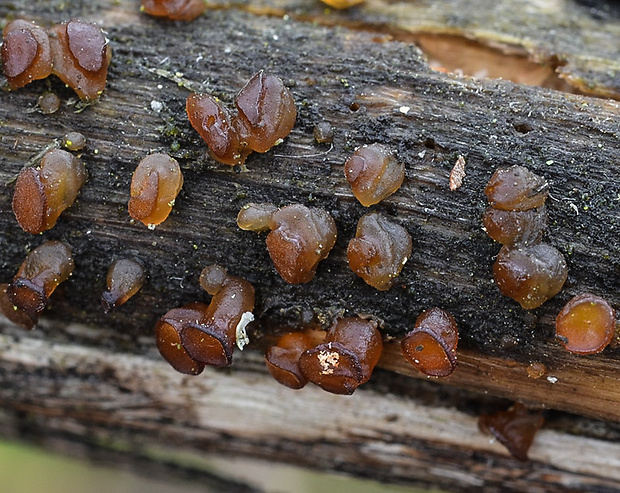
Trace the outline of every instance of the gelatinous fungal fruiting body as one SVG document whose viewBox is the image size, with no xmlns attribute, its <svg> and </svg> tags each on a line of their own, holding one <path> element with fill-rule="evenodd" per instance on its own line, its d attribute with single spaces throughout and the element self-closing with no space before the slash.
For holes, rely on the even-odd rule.
<svg viewBox="0 0 620 493">
<path fill-rule="evenodd" d="M 24 168 L 19 174 L 15 187 L 12 204 L 13 211 L 18 222 L 23 229 L 30 233 L 37 234 L 53 227 L 61 213 L 72 205 L 87 177 L 87 172 L 82 162 L 66 151 L 58 149 L 52 149 L 44 155 L 38 167 Z"/>
<path fill-rule="evenodd" d="M 543 205 L 548 195 L 548 183 L 544 178 L 530 171 L 526 167 L 515 165 L 508 168 L 501 168 L 495 171 L 495 172 L 487 184 L 484 191 L 488 199 L 491 206 L 496 209 L 511 211 L 522 211 L 532 209 Z"/>
<path fill-rule="evenodd" d="M 507 211 L 488 207 L 483 216 L 483 224 L 487 233 L 491 238 L 505 246 L 511 247 L 532 245 L 541 241 L 543 233 L 546 227 L 547 217 L 546 208 L 543 204 L 542 206 L 524 211 Z"/>
<path fill-rule="evenodd" d="M 105 89 L 109 64 L 111 59 L 111 49 L 101 29 L 95 25 L 75 19 L 53 26 L 49 32 L 49 38 L 53 61 L 53 73 L 76 92 L 80 99 L 89 101 L 97 99 Z"/>
<path fill-rule="evenodd" d="M 321 0 L 322 2 L 331 7 L 337 9 L 346 9 L 364 2 L 364 0 Z"/>
<path fill-rule="evenodd" d="M 4 72 L 10 89 L 18 89 L 35 80 L 47 78 L 52 72 L 52 58 L 48 34 L 36 24 L 22 20 L 13 20 L 6 25 L 3 31 L 3 41 L 1 51 Z"/>
<path fill-rule="evenodd" d="M 610 343 L 615 331 L 615 311 L 605 299 L 587 292 L 574 297 L 565 305 L 556 318 L 556 336 L 568 351 L 579 354 L 592 354 L 600 352 Z"/>
<path fill-rule="evenodd" d="M 388 197 L 398 190 L 403 183 L 405 170 L 404 164 L 397 161 L 391 150 L 382 144 L 376 143 L 359 147 L 346 162 L 344 168 L 345 177 L 351 186 L 353 193 L 360 203 L 366 207 L 375 204 Z"/>
<path fill-rule="evenodd" d="M 494 414 L 481 416 L 479 422 L 479 428 L 483 431 L 493 434 L 497 440 L 505 446 L 512 456 L 521 461 L 525 461 L 528 459 L 527 454 L 537 432 L 542 426 L 544 422 L 544 418 L 540 412 L 530 412 L 523 404 L 517 403 L 506 411 L 501 411 Z"/>
<path fill-rule="evenodd" d="M 375 322 L 357 317 L 347 317 L 336 321 L 328 331 L 325 342 L 304 352 L 300 357 L 299 364 L 301 370 L 306 379 L 331 393 L 349 395 L 353 393 L 357 387 L 370 379 L 373 370 L 381 355 L 383 345 L 381 335 Z"/>
<path fill-rule="evenodd" d="M 79 151 L 83 149 L 86 145 L 86 137 L 82 134 L 78 132 L 69 132 L 63 136 L 62 141 L 62 146 L 71 151 Z"/>
<path fill-rule="evenodd" d="M 131 184 L 131 196 L 128 206 L 130 216 L 151 228 L 165 221 L 171 211 L 177 196 L 183 186 L 183 177 L 178 162 L 166 154 L 156 153 L 144 158 L 139 164 L 134 172 Z"/>
<path fill-rule="evenodd" d="M 196 18 L 202 14 L 206 8 L 206 0 L 141 0 L 141 10 L 152 16 L 165 18 L 171 20 L 177 20 L 190 21 Z"/>
<path fill-rule="evenodd" d="M 267 367 L 272 376 L 281 384 L 293 389 L 300 389 L 304 387 L 308 381 L 301 371 L 299 361 L 302 354 L 313 347 L 313 340 L 307 333 L 299 332 L 290 332 L 280 337 L 275 346 L 269 347 L 265 355 Z"/>
<path fill-rule="evenodd" d="M 401 226 L 390 221 L 380 214 L 374 212 L 365 215 L 360 219 L 357 226 L 356 237 L 349 242 L 347 253 L 350 268 L 368 284 L 379 290 L 388 290 L 393 284 L 412 252 L 412 240 L 408 232 Z"/>
<path fill-rule="evenodd" d="M 509 249 L 505 246 L 501 249 L 493 266 L 494 278 L 499 289 L 502 294 L 515 300 L 525 309 L 535 309 L 560 292 L 567 278 L 568 270 L 564 257 L 557 249 L 545 243 L 538 243 L 527 247 Z"/>
<path fill-rule="evenodd" d="M 123 304 L 140 290 L 143 285 L 145 278 L 145 273 L 144 269 L 140 263 L 130 258 L 122 258 L 114 261 L 109 268 L 107 275 L 107 290 L 103 292 L 101 299 L 104 310 L 106 313 L 118 306 Z"/>
<path fill-rule="evenodd" d="M 0 303 L 3 313 L 10 319 L 26 328 L 32 328 L 37 322 L 39 313 L 44 309 L 49 298 L 59 284 L 67 280 L 73 271 L 74 266 L 70 247 L 65 243 L 58 241 L 47 241 L 32 251 L 25 259 L 12 282 L 7 285 L 2 296 L 3 300 Z M 11 309 L 17 312 L 12 316 L 8 313 Z"/>
<path fill-rule="evenodd" d="M 433 308 L 423 312 L 416 320 L 414 329 L 407 334 L 401 341 L 401 350 L 405 359 L 421 372 L 429 376 L 438 377 L 445 377 L 451 374 L 457 366 L 456 351 L 458 340 L 458 330 L 456 322 L 451 314 L 439 308 Z"/>
</svg>

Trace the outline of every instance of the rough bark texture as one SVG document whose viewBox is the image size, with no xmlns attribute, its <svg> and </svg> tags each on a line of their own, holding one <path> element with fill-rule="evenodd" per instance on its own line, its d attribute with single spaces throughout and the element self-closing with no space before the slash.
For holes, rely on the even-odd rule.
<svg viewBox="0 0 620 493">
<path fill-rule="evenodd" d="M 0 281 L 11 280 L 27 250 L 47 239 L 63 239 L 72 245 L 77 270 L 52 298 L 45 322 L 31 335 L 6 328 L 1 351 L 1 404 L 10 411 L 25 412 L 48 433 L 116 437 L 131 444 L 155 446 L 171 438 L 175 449 L 259 456 L 362 475 L 372 473 L 379 479 L 467 490 L 482 486 L 522 491 L 600 488 L 615 492 L 617 481 L 596 461 L 620 456 L 615 440 L 620 419 L 620 349 L 611 348 L 593 357 L 571 357 L 553 338 L 553 320 L 572 295 L 590 290 L 620 309 L 620 189 L 619 185 L 620 105 L 612 99 L 593 98 L 499 80 L 479 80 L 432 71 L 412 40 L 430 47 L 467 45 L 465 38 L 501 58 L 510 46 L 514 62 L 551 61 L 577 90 L 617 98 L 620 27 L 617 7 L 589 7 L 571 2 L 501 2 L 488 12 L 482 2 L 395 3 L 374 1 L 352 11 L 326 13 L 321 5 L 298 2 L 249 2 L 235 7 L 217 6 L 191 24 L 163 22 L 140 15 L 136 1 L 96 1 L 74 8 L 60 2 L 14 0 L 0 4 L 0 16 L 32 19 L 46 25 L 77 16 L 103 25 L 114 51 L 108 87 L 100 102 L 77 113 L 72 92 L 53 79 L 50 86 L 65 102 L 55 115 L 41 115 L 34 106 L 47 85 L 42 81 L 0 96 L 0 183 L 7 183 L 0 199 Z M 325 325 L 337 313 L 369 313 L 383 321 L 386 336 L 402 336 L 422 310 L 437 305 L 452 312 L 460 326 L 460 365 L 447 384 L 603 420 L 607 423 L 557 416 L 536 442 L 532 463 L 518 465 L 476 431 L 472 415 L 485 409 L 482 397 L 382 373 L 352 398 L 335 398 L 312 388 L 296 394 L 268 383 L 257 354 L 242 358 L 230 372 L 214 372 L 192 379 L 174 375 L 153 349 L 153 322 L 169 308 L 207 297 L 198 286 L 198 272 L 215 261 L 253 282 L 257 291 L 257 314 L 264 324 L 253 333 L 253 349 L 261 350 L 278 326 L 316 319 Z M 546 177 L 551 183 L 547 240 L 566 254 L 570 279 L 557 297 L 530 313 L 498 293 L 489 271 L 499 247 L 482 232 L 480 217 L 487 203 L 481 189 L 497 166 L 517 162 Z M 252 154 L 244 171 L 216 164 L 205 156 L 205 147 L 186 119 L 184 108 L 189 89 L 210 92 L 231 105 L 236 91 L 260 68 L 281 76 L 294 94 L 300 117 L 286 142 L 265 154 Z M 394 288 L 382 294 L 365 284 L 346 267 L 346 246 L 364 209 L 353 197 L 343 177 L 342 164 L 358 145 L 379 141 L 393 147 L 406 165 L 406 182 L 394 196 L 375 207 L 408 229 L 414 239 L 414 252 Z M 273 269 L 262 235 L 238 230 L 234 221 L 241 206 L 250 201 L 298 202 L 327 209 L 337 221 L 338 243 L 308 285 L 287 286 Z M 36 238 L 20 230 L 11 213 L 11 181 L 32 156 L 70 130 L 85 133 L 89 144 L 81 156 L 91 175 L 76 204 L 62 215 L 56 227 Z M 181 162 L 186 182 L 170 218 L 153 232 L 129 220 L 126 207 L 132 170 L 145 154 L 156 151 L 168 152 Z M 116 257 L 130 253 L 146 264 L 150 278 L 141 293 L 111 315 L 103 315 L 99 300 L 108 264 Z M 313 125 L 325 119 L 336 128 L 333 147 L 314 143 Z M 465 156 L 467 174 L 461 188 L 451 193 L 447 179 L 459 154 Z M 439 431 L 411 414 L 409 406 L 430 419 L 435 411 L 456 424 Z M 392 347 L 380 362 L 384 368 L 413 375 Z M 526 368 L 532 362 L 544 362 L 548 371 L 538 380 L 528 378 Z M 367 399 L 381 416 L 358 417 Z M 558 462 L 571 444 L 588 451 Z M 232 402 L 245 416 L 237 420 L 224 410 Z M 463 395 L 469 403 L 464 411 L 451 408 Z M 611 447 L 605 455 L 595 447 Z"/>
</svg>

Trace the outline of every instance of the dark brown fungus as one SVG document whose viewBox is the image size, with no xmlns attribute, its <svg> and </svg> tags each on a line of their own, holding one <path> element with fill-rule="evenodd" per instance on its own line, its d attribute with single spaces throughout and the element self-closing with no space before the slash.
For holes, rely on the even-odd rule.
<svg viewBox="0 0 620 493">
<path fill-rule="evenodd" d="M 361 217 L 357 226 L 356 237 L 349 242 L 347 253 L 350 268 L 368 284 L 379 290 L 388 290 L 392 285 L 410 256 L 412 251 L 412 240 L 408 232 L 401 226 L 390 221 L 380 214 L 373 212 Z"/>
<path fill-rule="evenodd" d="M 405 359 L 423 373 L 429 376 L 438 377 L 446 377 L 454 371 L 457 365 L 456 352 L 458 341 L 458 330 L 456 322 L 451 314 L 439 308 L 433 308 L 423 312 L 416 320 L 415 327 L 401 341 L 401 350 Z"/>
<path fill-rule="evenodd" d="M 358 317 L 348 317 L 341 319 L 334 323 L 327 333 L 326 342 L 304 352 L 301 356 L 299 362 L 300 369 L 307 380 L 319 386 L 324 390 L 336 394 L 351 395 L 358 386 L 368 381 L 381 355 L 383 345 L 381 336 L 375 321 L 362 319 Z"/>
<path fill-rule="evenodd" d="M 29 330 L 33 328 L 37 323 L 38 317 L 36 314 L 31 315 L 13 304 L 8 297 L 7 290 L 10 285 L 5 283 L 0 285 L 0 312 L 9 320 L 15 324 Z"/>
<path fill-rule="evenodd" d="M 592 354 L 600 352 L 610 343 L 615 331 L 615 311 L 604 298 L 588 293 L 583 293 L 572 298 L 559 313 L 556 319 L 556 336 L 568 351 L 578 354 Z"/>
<path fill-rule="evenodd" d="M 202 14 L 206 8 L 206 0 L 141 0 L 141 10 L 150 15 L 157 17 L 162 17 L 171 20 L 177 20 L 190 21 L 196 18 Z"/>
<path fill-rule="evenodd" d="M 491 206 L 497 209 L 512 211 L 523 211 L 542 206 L 547 198 L 548 192 L 548 182 L 542 177 L 533 173 L 523 166 L 515 165 L 508 168 L 503 168 L 497 169 L 487 184 L 484 191 L 488 199 Z"/>
<path fill-rule="evenodd" d="M 494 279 L 500 291 L 503 295 L 511 298 L 520 303 L 523 308 L 528 309 L 536 308 L 555 295 L 562 289 L 568 273 L 567 265 L 563 256 L 557 249 L 545 243 L 539 243 L 534 245 L 518 248 L 512 248 L 502 247 L 493 266 Z"/>
<path fill-rule="evenodd" d="M 85 147 L 86 143 L 86 137 L 82 134 L 78 132 L 69 132 L 64 135 L 62 141 L 62 145 L 67 149 L 71 151 L 77 151 L 81 150 Z"/>
<path fill-rule="evenodd" d="M 544 230 L 546 226 L 547 216 L 545 204 L 542 206 L 524 211 L 507 211 L 488 207 L 483 216 L 483 224 L 487 233 L 491 238 L 505 246 L 511 247 L 518 245 L 530 245 L 540 241 Z"/>
<path fill-rule="evenodd" d="M 145 280 L 145 271 L 141 264 L 134 260 L 127 258 L 122 258 L 114 261 L 109 268 L 107 275 L 107 290 L 103 292 L 101 300 L 104 310 L 106 313 L 118 306 L 123 304 L 140 290 Z"/>
<path fill-rule="evenodd" d="M 52 114 L 56 112 L 60 108 L 61 102 L 59 97 L 55 94 L 51 92 L 47 92 L 39 97 L 38 101 L 38 105 L 41 113 L 46 114 Z"/>
<path fill-rule="evenodd" d="M 522 404 L 516 402 L 508 411 L 501 411 L 494 414 L 481 416 L 479 422 L 479 426 L 481 430 L 493 434 L 498 441 L 504 445 L 513 457 L 521 461 L 528 461 L 527 454 L 537 432 L 542 426 L 544 422 L 544 418 L 541 412 L 531 412 Z"/>
<path fill-rule="evenodd" d="M 142 159 L 133 174 L 131 185 L 131 197 L 128 204 L 128 208 L 130 216 L 151 228 L 166 220 L 171 211 L 177 196 L 183 186 L 183 177 L 178 162 L 166 154 L 154 153 Z"/>
<path fill-rule="evenodd" d="M 397 161 L 391 150 L 382 144 L 376 143 L 359 147 L 346 162 L 344 168 L 345 177 L 351 186 L 353 193 L 360 203 L 366 207 L 375 204 L 388 197 L 398 190 L 403 183 L 405 171 L 404 164 Z"/>
<path fill-rule="evenodd" d="M 243 206 L 237 217 L 237 224 L 240 229 L 258 232 L 268 231 L 270 229 L 271 219 L 272 215 L 279 209 L 275 205 L 268 203 L 258 203 L 260 204 L 250 203 Z"/>
<path fill-rule="evenodd" d="M 82 162 L 66 151 L 58 149 L 53 149 L 45 153 L 38 168 L 31 167 L 23 169 L 18 176 L 13 196 L 12 207 L 16 218 L 22 229 L 30 233 L 37 234 L 53 227 L 61 213 L 72 205 L 87 177 L 87 172 Z"/>
<path fill-rule="evenodd" d="M 45 307 L 49 297 L 59 284 L 67 280 L 73 271 L 74 266 L 70 247 L 65 243 L 58 241 L 47 241 L 32 251 L 25 259 L 13 280 L 6 289 L 6 293 L 11 303 L 19 309 L 24 311 L 33 321 L 37 320 L 38 315 Z"/>
<path fill-rule="evenodd" d="M 53 59 L 53 73 L 76 92 L 81 100 L 92 100 L 98 98 L 105 88 L 109 64 L 111 59 L 111 49 L 101 29 L 95 25 L 74 19 L 62 24 L 54 25 L 49 32 L 50 43 Z"/>
<path fill-rule="evenodd" d="M 320 144 L 329 143 L 333 141 L 334 134 L 334 130 L 331 124 L 327 121 L 323 121 L 318 123 L 314 126 L 313 133 L 316 142 Z"/>
<path fill-rule="evenodd" d="M 47 78 L 52 72 L 52 58 L 49 39 L 47 33 L 36 24 L 22 20 L 13 20 L 6 25 L 3 32 L 3 41 L 1 51 L 4 73 L 11 89 L 17 89 L 35 80 Z"/>
<path fill-rule="evenodd" d="M 313 340 L 308 334 L 300 332 L 292 332 L 284 335 L 279 338 L 275 346 L 270 346 L 265 355 L 267 367 L 272 376 L 281 384 L 294 389 L 301 389 L 306 385 L 307 381 L 299 366 L 299 361 L 302 354 L 313 347 Z"/>
</svg>

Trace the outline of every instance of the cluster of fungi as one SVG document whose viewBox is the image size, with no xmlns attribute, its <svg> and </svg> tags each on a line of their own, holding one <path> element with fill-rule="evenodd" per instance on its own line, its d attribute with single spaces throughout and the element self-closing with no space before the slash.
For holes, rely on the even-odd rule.
<svg viewBox="0 0 620 493">
<path fill-rule="evenodd" d="M 492 270 L 499 292 L 517 301 L 524 309 L 534 309 L 560 292 L 567 277 L 567 265 L 560 251 L 541 240 L 547 223 L 546 199 L 549 191 L 546 180 L 521 166 L 497 169 L 484 190 L 490 204 L 482 219 L 488 235 L 503 245 Z M 231 275 L 220 265 L 210 265 L 201 272 L 200 285 L 212 298 L 208 305 L 197 301 L 170 310 L 156 322 L 155 334 L 157 349 L 175 370 L 188 375 L 200 374 L 206 366 L 226 367 L 232 364 L 234 347 L 241 349 L 249 342 L 246 328 L 254 319 L 255 288 L 245 279 Z M 268 370 L 279 383 L 293 389 L 302 389 L 309 381 L 331 393 L 349 395 L 369 379 L 383 352 L 383 338 L 376 321 L 359 315 L 339 318 L 325 331 L 316 327 L 284 333 L 264 354 Z M 260 71 L 236 94 L 234 112 L 213 95 L 193 93 L 186 98 L 186 112 L 190 123 L 207 145 L 210 158 L 227 166 L 243 165 L 252 152 L 264 153 L 283 141 L 294 127 L 297 112 L 293 96 L 277 76 Z M 97 100 L 105 87 L 111 52 L 102 30 L 95 26 L 75 19 L 45 30 L 33 23 L 15 19 L 4 28 L 2 51 L 3 69 L 11 90 L 55 74 L 85 101 Z M 238 212 L 237 225 L 243 230 L 266 234 L 267 249 L 277 273 L 289 284 L 310 283 L 320 262 L 327 257 L 337 241 L 336 223 L 328 211 L 297 204 L 248 203 Z M 67 151 L 79 151 L 85 146 L 85 137 L 72 132 L 62 141 L 66 150 L 52 149 L 45 153 L 36 167 L 25 167 L 16 180 L 12 209 L 19 224 L 27 233 L 39 234 L 53 227 L 63 211 L 72 206 L 88 176 L 82 160 Z M 33 329 L 56 286 L 70 277 L 74 266 L 69 244 L 47 240 L 28 255 L 12 282 L 0 285 L 0 310 L 10 320 L 23 327 Z M 391 289 L 412 253 L 412 237 L 404 227 L 374 210 L 362 216 L 346 251 L 349 268 L 366 283 L 381 292 Z M 458 329 L 453 315 L 435 306 L 419 314 L 412 329 L 399 341 L 403 357 L 427 377 L 447 377 L 455 370 Z M 168 218 L 184 180 L 178 161 L 165 154 L 155 152 L 142 159 L 133 173 L 128 208 L 131 217 L 152 229 Z M 369 208 L 396 193 L 405 179 L 405 167 L 392 150 L 383 144 L 373 143 L 359 147 L 344 163 L 344 177 L 357 201 Z M 572 298 L 556 318 L 556 336 L 568 350 L 583 355 L 601 351 L 608 345 L 615 331 L 615 312 L 605 300 L 587 292 Z M 510 411 L 481 419 L 481 426 L 495 434 L 517 458 L 524 459 L 536 430 L 542 425 L 542 417 L 518 405 Z M 138 293 L 147 275 L 140 261 L 121 257 L 110 265 L 101 302 L 106 313 Z M 205 10 L 204 0 L 142 0 L 142 10 L 148 14 L 173 20 L 193 20 Z M 324 121 L 314 129 L 317 142 L 331 142 L 334 133 Z M 331 0 L 325 2 L 339 9 L 359 2 L 354 0 Z"/>
</svg>

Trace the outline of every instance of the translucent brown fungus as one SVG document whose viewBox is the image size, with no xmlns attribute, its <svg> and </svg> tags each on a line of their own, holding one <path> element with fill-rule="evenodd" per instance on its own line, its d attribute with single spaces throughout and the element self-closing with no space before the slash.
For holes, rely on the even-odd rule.
<svg viewBox="0 0 620 493">
<path fill-rule="evenodd" d="M 8 297 L 7 290 L 10 285 L 5 283 L 0 285 L 0 312 L 9 320 L 15 324 L 29 330 L 33 328 L 37 323 L 38 317 L 35 313 L 31 315 L 27 312 L 14 305 Z"/>
<path fill-rule="evenodd" d="M 306 379 L 331 393 L 349 395 L 353 393 L 357 387 L 370 379 L 373 370 L 381 355 L 383 345 L 381 335 L 374 320 L 367 320 L 357 317 L 349 317 L 341 319 L 334 323 L 327 333 L 326 342 L 304 352 L 300 357 L 299 366 Z"/>
<path fill-rule="evenodd" d="M 615 331 L 615 311 L 605 299 L 587 292 L 574 297 L 565 305 L 556 318 L 556 336 L 568 351 L 579 354 L 592 354 L 600 352 L 610 343 Z"/>
<path fill-rule="evenodd" d="M 165 315 L 160 318 L 155 327 L 156 339 L 157 347 L 160 353 L 173 368 L 181 373 L 193 375 L 199 374 L 204 370 L 205 364 L 198 361 L 191 356 L 183 346 L 181 339 L 181 334 L 186 327 L 191 323 L 198 324 L 201 319 L 207 311 L 207 305 L 197 302 L 193 302 L 186 305 L 181 308 L 176 308 L 168 311 Z"/>
<path fill-rule="evenodd" d="M 202 14 L 206 8 L 206 4 L 205 0 L 141 0 L 141 10 L 150 15 L 157 17 L 162 17 L 171 20 L 177 20 L 190 21 L 196 18 Z"/>
<path fill-rule="evenodd" d="M 403 183 L 405 171 L 404 164 L 397 161 L 391 150 L 382 144 L 376 143 L 359 147 L 345 163 L 344 170 L 346 180 L 350 183 L 353 193 L 360 203 L 366 207 L 375 204 L 388 197 L 398 190 Z"/>
<path fill-rule="evenodd" d="M 501 168 L 495 171 L 495 172 L 487 184 L 484 191 L 488 199 L 491 206 L 497 209 L 512 211 L 523 211 L 542 206 L 547 198 L 548 192 L 548 182 L 542 177 L 533 173 L 523 166 L 515 165 L 508 168 Z"/>
<path fill-rule="evenodd" d="M 32 251 L 25 259 L 13 280 L 6 289 L 6 293 L 10 302 L 19 309 L 24 311 L 33 321 L 37 320 L 38 315 L 45 307 L 49 297 L 59 284 L 67 280 L 73 271 L 74 266 L 70 247 L 65 243 L 58 241 L 47 241 Z"/>
<path fill-rule="evenodd" d="M 258 232 L 267 231 L 270 229 L 271 219 L 272 215 L 279 209 L 275 205 L 268 203 L 258 203 L 260 204 L 250 203 L 243 206 L 237 217 L 237 224 L 240 229 Z"/>
<path fill-rule="evenodd" d="M 86 143 L 86 137 L 82 134 L 78 132 L 69 132 L 63 136 L 62 143 L 63 147 L 71 151 L 77 151 L 81 150 L 85 147 Z"/>
<path fill-rule="evenodd" d="M 111 59 L 111 50 L 101 29 L 95 25 L 74 19 L 62 24 L 54 25 L 49 32 L 49 36 L 53 62 L 53 73 L 76 92 L 81 100 L 92 100 L 98 98 L 105 88 L 109 63 Z"/>
<path fill-rule="evenodd" d="M 104 310 L 106 313 L 118 306 L 123 304 L 140 290 L 143 285 L 145 278 L 145 273 L 144 269 L 140 263 L 132 259 L 126 258 L 122 258 L 114 261 L 109 268 L 107 275 L 107 290 L 103 292 L 101 300 Z"/>
<path fill-rule="evenodd" d="M 357 226 L 356 237 L 349 242 L 347 253 L 350 268 L 368 284 L 379 290 L 388 290 L 392 285 L 410 256 L 412 251 L 412 240 L 408 232 L 401 226 L 390 221 L 379 213 L 372 212 L 361 217 Z"/>
<path fill-rule="evenodd" d="M 517 248 L 502 247 L 493 266 L 494 279 L 501 293 L 520 303 L 523 308 L 528 309 L 536 308 L 557 294 L 562 288 L 567 277 L 568 269 L 563 255 L 555 248 L 545 243 L 538 244 Z"/>
<path fill-rule="evenodd" d="M 302 354 L 313 347 L 313 340 L 308 334 L 300 332 L 292 332 L 284 335 L 279 338 L 275 346 L 270 346 L 265 355 L 267 367 L 272 376 L 281 384 L 294 389 L 300 389 L 304 387 L 308 381 L 301 371 L 299 361 Z"/>
<path fill-rule="evenodd" d="M 542 426 L 544 422 L 544 418 L 541 412 L 530 412 L 523 404 L 517 403 L 506 411 L 501 411 L 494 414 L 481 416 L 479 422 L 479 426 L 481 430 L 493 434 L 497 440 L 505 446 L 512 456 L 521 461 L 528 460 L 527 454 L 537 432 Z"/>
<path fill-rule="evenodd" d="M 61 102 L 60 98 L 55 94 L 51 92 L 47 92 L 39 97 L 38 101 L 38 105 L 41 113 L 46 114 L 52 114 L 56 112 L 60 108 Z"/>
<path fill-rule="evenodd" d="M 414 329 L 407 334 L 401 341 L 401 350 L 405 359 L 421 372 L 429 376 L 438 377 L 446 377 L 454 371 L 457 365 L 456 352 L 458 341 L 458 330 L 456 322 L 451 314 L 439 308 L 433 308 L 423 312 L 416 320 Z"/>
<path fill-rule="evenodd" d="M 35 80 L 47 78 L 52 72 L 52 58 L 49 39 L 47 33 L 36 24 L 22 20 L 15 20 L 8 23 L 4 28 L 1 52 L 4 73 L 10 88 L 15 89 L 22 87 Z"/>
<path fill-rule="evenodd" d="M 178 162 L 173 158 L 163 153 L 156 153 L 143 158 L 134 172 L 131 184 L 131 197 L 128 204 L 129 214 L 135 219 L 150 227 L 152 227 L 165 221 L 171 211 L 177 196 L 183 186 L 183 177 Z"/>
<path fill-rule="evenodd" d="M 329 143 L 333 141 L 334 134 L 334 130 L 331 124 L 327 121 L 323 121 L 318 123 L 314 126 L 313 133 L 316 142 L 320 144 Z"/>
<path fill-rule="evenodd" d="M 346 9 L 361 3 L 365 0 L 321 0 L 322 2 L 331 7 L 337 9 Z"/>
<path fill-rule="evenodd" d="M 58 149 L 52 149 L 45 154 L 37 168 L 32 167 L 23 169 L 18 176 L 15 187 L 12 204 L 13 211 L 20 226 L 29 233 L 37 234 L 53 227 L 61 213 L 72 205 L 87 177 L 87 172 L 82 162 L 66 151 Z"/>
<path fill-rule="evenodd" d="M 524 246 L 534 244 L 540 241 L 546 225 L 547 219 L 546 206 L 542 206 L 524 211 L 507 211 L 488 207 L 483 216 L 483 224 L 487 233 L 491 238 L 505 246 L 510 247 L 520 245 Z"/>
</svg>

